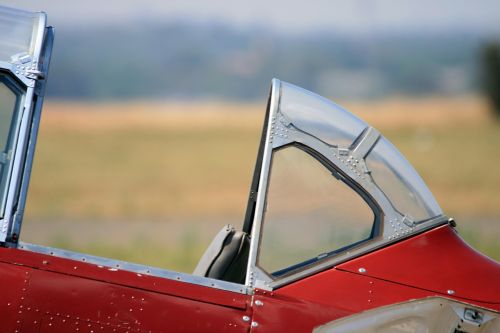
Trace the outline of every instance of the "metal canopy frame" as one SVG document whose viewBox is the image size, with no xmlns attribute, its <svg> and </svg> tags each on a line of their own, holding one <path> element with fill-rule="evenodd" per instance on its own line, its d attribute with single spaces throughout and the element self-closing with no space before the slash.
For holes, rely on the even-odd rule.
<svg viewBox="0 0 500 333">
<path fill-rule="evenodd" d="M 53 42 L 53 28 L 46 25 L 46 13 L 36 13 L 36 33 L 32 37 L 34 41 L 34 47 L 32 56 L 18 58 L 14 56 L 11 62 L 0 61 L 0 69 L 18 82 L 25 92 L 24 103 L 20 109 L 20 123 L 13 155 L 9 185 L 7 191 L 4 217 L 0 221 L 0 242 L 13 247 L 17 245 L 22 222 L 27 192 L 31 171 L 43 100 Z"/>
<path fill-rule="evenodd" d="M 247 270 L 246 285 L 267 290 L 272 290 L 334 266 L 338 264 L 438 226 L 448 223 L 448 218 L 443 215 L 424 221 L 415 223 L 397 211 L 384 193 L 374 182 L 367 167 L 364 159 L 378 141 L 381 136 L 377 130 L 368 126 L 354 141 L 351 146 L 347 147 L 334 146 L 307 132 L 298 127 L 280 110 L 282 97 L 284 92 L 282 82 L 273 78 L 270 99 L 263 136 L 264 140 L 259 150 L 261 163 L 254 177 L 258 175 L 258 182 L 254 179 L 253 185 L 258 184 L 257 189 L 252 189 L 250 196 L 254 196 L 255 207 L 251 219 L 251 244 Z M 295 143 L 307 147 L 316 155 L 325 159 L 353 183 L 361 189 L 376 202 L 380 209 L 379 215 L 375 223 L 380 223 L 371 239 L 360 243 L 316 261 L 312 264 L 294 270 L 282 276 L 273 276 L 258 266 L 258 257 L 260 240 L 265 212 L 267 192 L 273 151 L 287 145 Z M 245 225 L 248 229 L 248 215 Z"/>
</svg>

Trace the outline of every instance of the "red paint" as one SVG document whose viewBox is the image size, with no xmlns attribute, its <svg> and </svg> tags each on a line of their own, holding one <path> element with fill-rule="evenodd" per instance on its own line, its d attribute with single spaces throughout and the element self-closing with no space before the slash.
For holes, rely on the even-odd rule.
<svg viewBox="0 0 500 333">
<path fill-rule="evenodd" d="M 256 290 L 253 296 L 120 270 L 116 271 L 83 262 L 49 256 L 22 250 L 0 248 L 0 317 L 3 332 L 80 332 L 152 332 L 212 332 L 311 332 L 315 327 L 352 314 L 381 306 L 434 296 L 447 297 L 500 311 L 498 281 L 500 277 L 499 265 L 468 247 L 449 226 L 434 229 L 295 282 L 271 292 Z M 457 294 L 449 295 L 445 291 L 454 288 Z M 367 273 L 359 273 L 359 267 L 365 268 Z M 245 321 L 243 316 L 248 316 L 251 320 Z M 263 304 L 256 305 L 257 300 Z"/>
<path fill-rule="evenodd" d="M 264 303 L 262 310 L 254 306 L 254 316 L 256 321 L 262 320 L 266 324 L 267 332 L 276 332 L 280 327 L 285 331 L 294 331 L 294 327 L 302 327 L 297 332 L 312 332 L 313 328 L 339 318 L 362 311 L 385 305 L 431 296 L 429 292 L 357 274 L 337 270 L 333 268 L 284 287 L 270 294 L 259 292 L 259 297 Z M 300 315 L 300 309 L 307 309 L 307 315 Z M 270 311 L 277 314 L 270 317 L 266 314 Z M 295 303 L 299 301 L 305 306 L 295 306 Z"/>
<path fill-rule="evenodd" d="M 393 245 L 338 266 L 338 269 L 356 273 L 360 267 L 366 268 L 366 275 L 377 278 L 423 289 L 448 296 L 447 289 L 455 292 L 453 298 L 483 303 L 493 303 L 500 304 L 500 265 L 496 262 L 473 249 L 458 236 L 455 230 L 448 226 L 442 226 Z"/>
<path fill-rule="evenodd" d="M 236 293 L 230 293 L 217 289 L 186 283 L 179 281 L 139 274 L 123 270 L 110 270 L 109 268 L 78 261 L 45 255 L 23 250 L 0 248 L 0 262 L 13 263 L 46 271 L 96 280 L 160 293 L 190 299 L 236 308 L 243 309 L 247 308 L 247 299 Z"/>
<path fill-rule="evenodd" d="M 27 296 L 26 289 L 28 285 L 26 271 L 21 267 L 0 263 L 0 287 L 1 291 L 0 310 L 0 319 L 2 327 L 8 327 L 12 332 L 12 327 L 15 327 L 17 314 L 20 310 L 20 306 L 22 306 L 22 298 Z"/>
<path fill-rule="evenodd" d="M 283 287 L 273 292 L 257 291 L 255 297 L 265 304 L 261 307 L 254 307 L 254 320 L 260 323 L 258 332 L 312 332 L 313 328 L 348 315 L 386 305 L 434 296 L 451 298 L 493 310 L 500 311 L 498 300 L 500 296 L 500 269 L 497 263 L 477 253 L 461 240 L 449 226 L 444 226 L 429 231 L 422 234 L 317 274 Z M 449 295 L 438 286 L 449 286 L 458 292 L 454 295 Z M 482 301 L 464 299 L 464 295 L 474 295 Z M 362 274 L 357 271 L 362 266 L 368 273 Z"/>
<path fill-rule="evenodd" d="M 21 250 L 0 248 L 0 290 L 2 297 L 0 304 L 0 318 L 2 322 L 2 331 L 13 332 L 73 332 L 120 332 L 247 332 L 250 324 L 242 320 L 244 315 L 250 315 L 250 296 L 187 283 L 123 271 L 113 271 L 90 264 L 67 259 L 53 257 Z"/>
</svg>

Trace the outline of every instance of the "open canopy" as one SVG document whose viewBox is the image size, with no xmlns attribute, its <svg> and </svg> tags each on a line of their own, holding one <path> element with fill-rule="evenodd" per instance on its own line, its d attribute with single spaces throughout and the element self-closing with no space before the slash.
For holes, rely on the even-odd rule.
<svg viewBox="0 0 500 333">
<path fill-rule="evenodd" d="M 38 127 L 43 95 L 52 45 L 53 35 L 52 28 L 46 26 L 46 13 L 33 13 L 0 6 L 0 242 L 17 242 L 23 214 L 27 188 Z"/>
<path fill-rule="evenodd" d="M 45 27 L 45 13 L 35 13 L 2 7 L 0 5 L 0 61 L 9 62 L 15 62 L 20 59 L 25 59 L 34 58 L 37 38 L 39 35 L 39 31 L 43 31 Z"/>
</svg>

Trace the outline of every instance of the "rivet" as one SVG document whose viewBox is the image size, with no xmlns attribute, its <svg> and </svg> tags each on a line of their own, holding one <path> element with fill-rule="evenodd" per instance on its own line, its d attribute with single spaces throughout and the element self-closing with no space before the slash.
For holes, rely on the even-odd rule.
<svg viewBox="0 0 500 333">
<path fill-rule="evenodd" d="M 366 273 L 366 269 L 362 267 L 358 269 L 358 272 L 361 273 Z"/>
<path fill-rule="evenodd" d="M 243 321 L 247 322 L 250 321 L 250 317 L 248 316 L 243 316 L 242 320 L 243 318 Z"/>
<path fill-rule="evenodd" d="M 262 301 L 258 300 L 256 300 L 255 303 L 256 306 L 263 306 L 264 304 Z"/>
<path fill-rule="evenodd" d="M 450 289 L 451 290 L 447 290 L 447 294 L 451 295 L 455 294 L 455 291 Z"/>
<path fill-rule="evenodd" d="M 255 322 L 255 321 L 251 323 L 251 327 L 255 327 L 254 328 L 259 326 L 258 322 Z"/>
</svg>

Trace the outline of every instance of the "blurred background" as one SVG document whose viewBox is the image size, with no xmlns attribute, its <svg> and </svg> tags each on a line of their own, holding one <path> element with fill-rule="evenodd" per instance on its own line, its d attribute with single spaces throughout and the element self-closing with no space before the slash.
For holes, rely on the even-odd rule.
<svg viewBox="0 0 500 333">
<path fill-rule="evenodd" d="M 329 97 L 377 128 L 395 144 L 422 175 L 446 213 L 456 219 L 460 233 L 471 244 L 494 259 L 500 260 L 500 153 L 500 2 L 492 0 L 464 1 L 449 0 L 307 1 L 208 1 L 133 0 L 72 2 L 60 0 L 0 0 L 0 5 L 48 12 L 49 23 L 56 28 L 56 40 L 22 237 L 26 241 L 190 272 L 217 231 L 227 222 L 241 228 L 271 78 L 276 77 Z"/>
</svg>

